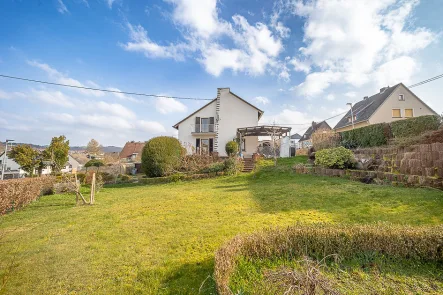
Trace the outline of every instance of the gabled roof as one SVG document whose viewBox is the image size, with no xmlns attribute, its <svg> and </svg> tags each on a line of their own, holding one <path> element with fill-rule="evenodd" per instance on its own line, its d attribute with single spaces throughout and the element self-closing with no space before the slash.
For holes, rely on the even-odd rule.
<svg viewBox="0 0 443 295">
<path fill-rule="evenodd" d="M 124 159 L 129 157 L 133 155 L 134 154 L 140 154 L 142 151 L 145 145 L 145 142 L 138 142 L 130 141 L 132 142 L 127 142 L 120 153 L 119 156 L 120 159 Z"/>
<path fill-rule="evenodd" d="M 311 125 L 303 135 L 300 140 L 300 141 L 309 140 L 311 137 L 312 133 L 319 129 L 323 126 L 327 129 L 332 129 L 326 121 L 321 121 L 323 122 L 317 123 L 313 122 L 312 127 Z"/>
<path fill-rule="evenodd" d="M 174 125 L 173 124 L 173 128 L 178 129 L 178 125 L 187 119 L 194 115 L 198 112 L 211 104 L 217 100 L 217 98 L 215 98 L 205 105 L 198 109 L 194 112 L 189 115 Z M 230 94 L 231 94 L 240 100 L 244 102 L 250 106 L 254 108 L 259 112 L 259 116 L 258 119 L 260 119 L 264 112 L 258 108 L 240 97 L 234 93 L 229 90 Z"/>
<path fill-rule="evenodd" d="M 300 135 L 297 133 L 290 136 L 292 137 L 289 138 L 294 139 L 301 139 L 301 135 Z"/>
<path fill-rule="evenodd" d="M 354 124 L 357 123 L 367 121 L 401 83 L 393 86 L 386 89 L 381 93 L 380 92 L 368 98 L 362 100 L 353 105 L 353 113 L 355 117 L 356 115 L 356 120 L 354 120 Z M 351 115 L 351 109 L 345 115 L 336 125 L 334 129 L 342 128 L 351 125 L 348 119 Z"/>
</svg>

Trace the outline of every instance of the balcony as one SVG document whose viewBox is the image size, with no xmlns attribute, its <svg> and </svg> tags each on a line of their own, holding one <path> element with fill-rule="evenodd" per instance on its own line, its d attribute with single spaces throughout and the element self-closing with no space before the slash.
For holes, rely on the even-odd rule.
<svg viewBox="0 0 443 295">
<path fill-rule="evenodd" d="M 194 134 L 215 134 L 215 124 L 194 124 L 196 125 L 191 125 L 191 133 Z"/>
</svg>

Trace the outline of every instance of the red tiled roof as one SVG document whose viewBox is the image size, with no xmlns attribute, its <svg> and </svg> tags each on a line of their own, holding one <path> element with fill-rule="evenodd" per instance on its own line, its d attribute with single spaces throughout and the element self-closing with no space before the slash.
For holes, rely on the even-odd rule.
<svg viewBox="0 0 443 295">
<path fill-rule="evenodd" d="M 131 141 L 133 142 L 127 142 L 120 153 L 119 158 L 122 159 L 127 158 L 131 156 L 136 153 L 137 154 L 141 154 L 143 149 L 145 145 L 145 142 L 135 142 Z"/>
</svg>

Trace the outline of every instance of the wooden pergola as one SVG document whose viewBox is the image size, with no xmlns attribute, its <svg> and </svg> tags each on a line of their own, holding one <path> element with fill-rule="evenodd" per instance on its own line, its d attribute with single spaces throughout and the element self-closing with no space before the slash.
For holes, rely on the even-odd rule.
<svg viewBox="0 0 443 295">
<path fill-rule="evenodd" d="M 247 127 L 239 128 L 238 127 L 237 132 L 240 137 L 253 136 L 276 136 L 280 137 L 285 135 L 286 136 L 289 134 L 292 128 L 290 127 L 286 127 L 271 125 L 262 125 L 264 126 L 259 126 Z"/>
</svg>

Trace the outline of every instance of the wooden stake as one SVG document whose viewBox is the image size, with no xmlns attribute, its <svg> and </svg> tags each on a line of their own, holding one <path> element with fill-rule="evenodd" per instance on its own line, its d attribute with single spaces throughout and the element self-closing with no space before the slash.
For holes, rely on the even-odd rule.
<svg viewBox="0 0 443 295">
<path fill-rule="evenodd" d="M 75 179 L 76 195 L 76 204 L 78 204 L 79 198 L 78 193 L 77 193 L 79 190 L 78 183 L 77 174 L 75 171 L 74 176 L 75 174 Z"/>
<path fill-rule="evenodd" d="M 91 205 L 94 204 L 95 190 L 96 175 L 97 174 L 93 173 L 91 186 L 90 203 Z"/>
</svg>

